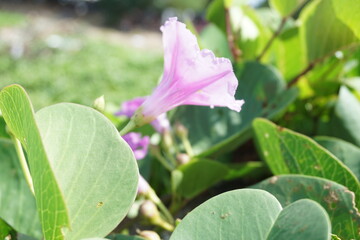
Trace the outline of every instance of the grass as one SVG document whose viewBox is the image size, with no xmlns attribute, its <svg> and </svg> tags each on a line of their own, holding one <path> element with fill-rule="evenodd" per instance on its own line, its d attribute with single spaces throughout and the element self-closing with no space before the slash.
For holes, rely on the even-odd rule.
<svg viewBox="0 0 360 240">
<path fill-rule="evenodd" d="M 0 11 L 0 27 L 7 27 L 19 25 L 25 23 L 26 19 L 26 17 L 25 16 L 21 14 L 4 11 Z"/>
<path fill-rule="evenodd" d="M 36 109 L 58 102 L 73 102 L 91 106 L 95 98 L 105 94 L 106 101 L 119 104 L 123 101 L 138 96 L 149 95 L 155 86 L 162 72 L 162 56 L 161 51 L 146 51 L 124 46 L 115 45 L 102 41 L 95 40 L 81 39 L 82 46 L 80 50 L 76 51 L 55 50 L 44 46 L 41 42 L 36 46 L 32 46 L 32 50 L 23 57 L 17 60 L 11 58 L 8 54 L 4 54 L 5 49 L 0 50 L 0 76 L 1 80 L 0 87 L 15 83 L 21 84 L 28 92 Z"/>
</svg>

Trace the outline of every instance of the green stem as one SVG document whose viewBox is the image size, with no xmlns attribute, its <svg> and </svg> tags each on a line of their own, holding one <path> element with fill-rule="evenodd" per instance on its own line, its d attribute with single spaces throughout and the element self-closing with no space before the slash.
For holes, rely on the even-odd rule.
<svg viewBox="0 0 360 240">
<path fill-rule="evenodd" d="M 171 224 L 161 219 L 160 215 L 159 218 L 156 219 L 151 221 L 151 223 L 160 227 L 168 231 L 172 232 L 174 230 L 174 226 Z"/>
<path fill-rule="evenodd" d="M 160 154 L 156 154 L 155 156 L 159 161 L 167 170 L 172 171 L 174 168 L 174 166 L 173 166 L 159 153 Z"/>
<path fill-rule="evenodd" d="M 192 147 L 188 138 L 186 137 L 182 137 L 181 140 L 185 149 L 186 153 L 191 157 L 195 155 L 194 154 Z"/>
<path fill-rule="evenodd" d="M 135 128 L 136 128 L 136 125 L 132 119 L 131 119 L 125 127 L 119 132 L 121 136 L 123 136 L 131 131 Z"/>
<path fill-rule="evenodd" d="M 260 61 L 272 44 L 273 42 L 279 35 L 282 31 L 285 24 L 289 18 L 290 17 L 283 17 L 280 24 L 278 28 L 273 34 L 269 41 L 268 41 L 266 45 L 262 51 L 256 59 L 258 61 Z"/>
<path fill-rule="evenodd" d="M 169 211 L 166 207 L 162 202 L 155 192 L 151 187 L 148 193 L 148 195 L 149 199 L 153 201 L 159 208 L 162 213 L 165 217 L 167 221 L 171 223 L 173 226 L 174 222 L 174 219 L 170 212 Z"/>
<path fill-rule="evenodd" d="M 11 136 L 11 137 L 14 143 L 17 154 L 19 158 L 21 167 L 25 177 L 27 183 L 33 195 L 35 195 L 34 190 L 32 178 L 30 173 L 29 169 L 24 153 L 20 142 L 17 138 L 12 135 Z"/>
<path fill-rule="evenodd" d="M 166 158 L 167 157 L 170 161 L 171 163 L 174 167 L 171 169 L 173 170 L 176 165 L 177 167 L 177 163 L 175 158 L 174 157 L 169 151 L 165 151 Z"/>
</svg>

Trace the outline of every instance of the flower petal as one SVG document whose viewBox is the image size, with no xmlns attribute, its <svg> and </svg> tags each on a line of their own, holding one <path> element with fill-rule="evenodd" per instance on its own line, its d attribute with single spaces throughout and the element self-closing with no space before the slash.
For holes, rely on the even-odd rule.
<svg viewBox="0 0 360 240">
<path fill-rule="evenodd" d="M 132 116 L 141 104 L 145 101 L 146 97 L 139 97 L 128 101 L 123 102 L 121 106 L 121 110 L 115 113 L 116 116 L 127 116 L 128 118 L 132 117 Z"/>
<path fill-rule="evenodd" d="M 121 137 L 123 137 L 123 138 L 128 144 L 133 151 L 136 159 L 139 160 L 143 159 L 147 154 L 148 151 L 148 147 L 150 143 L 150 140 L 149 136 L 147 136 L 141 137 L 141 134 L 139 133 L 131 132 L 125 135 Z"/>
<path fill-rule="evenodd" d="M 204 49 L 200 52 L 195 36 L 186 28 L 185 24 L 178 22 L 176 18 L 171 18 L 162 27 L 164 47 L 164 72 L 162 80 L 151 96 L 148 97 L 142 105 L 142 112 L 144 116 L 153 119 L 161 114 L 181 105 L 202 105 L 227 107 L 236 111 L 240 111 L 244 100 L 235 100 L 234 96 L 238 85 L 238 82 L 233 70 L 231 62 L 227 59 L 223 58 L 216 58 L 212 51 Z"/>
</svg>

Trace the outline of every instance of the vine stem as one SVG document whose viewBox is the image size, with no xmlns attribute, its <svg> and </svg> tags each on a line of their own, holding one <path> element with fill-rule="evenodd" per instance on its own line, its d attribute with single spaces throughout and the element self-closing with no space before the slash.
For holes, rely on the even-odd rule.
<svg viewBox="0 0 360 240">
<path fill-rule="evenodd" d="M 351 50 L 360 46 L 360 44 L 359 43 L 355 43 L 350 45 L 349 45 L 335 51 L 333 51 L 326 55 L 320 58 L 313 60 L 310 64 L 309 62 L 308 66 L 297 75 L 287 84 L 287 88 L 289 88 L 296 84 L 301 78 L 301 77 L 305 75 L 314 68 L 318 64 L 324 61 L 334 55 L 336 52 L 341 51 L 347 50 Z"/>
<path fill-rule="evenodd" d="M 19 158 L 21 167 L 25 177 L 25 179 L 33 195 L 35 195 L 34 190 L 32 178 L 30 173 L 28 165 L 20 142 L 16 137 L 11 134 L 11 138 L 15 146 L 16 152 Z"/>
<path fill-rule="evenodd" d="M 242 52 L 237 46 L 235 42 L 236 39 L 233 32 L 231 27 L 231 23 L 229 9 L 225 7 L 225 18 L 226 30 L 227 38 L 231 53 L 233 57 L 235 62 L 239 62 L 241 59 Z"/>
<path fill-rule="evenodd" d="M 133 130 L 136 126 L 137 125 L 133 122 L 135 121 L 130 120 L 126 126 L 119 132 L 121 136 L 123 136 Z"/>
<path fill-rule="evenodd" d="M 191 157 L 194 156 L 194 153 L 190 142 L 188 138 L 186 137 L 181 137 L 181 140 L 185 149 L 186 153 Z"/>
<path fill-rule="evenodd" d="M 285 16 L 287 17 L 283 17 L 280 24 L 278 28 L 273 34 L 269 41 L 268 41 L 266 45 L 262 51 L 256 59 L 258 61 L 262 60 L 261 59 L 265 54 L 272 44 L 274 40 L 278 37 L 286 23 L 289 18 L 289 16 Z"/>
<path fill-rule="evenodd" d="M 162 202 L 155 192 L 152 188 L 150 188 L 148 194 L 149 199 L 151 199 L 159 208 L 161 212 L 162 212 L 166 219 L 172 226 L 174 223 L 175 222 L 173 217 L 169 211 L 166 207 Z"/>
<path fill-rule="evenodd" d="M 294 9 L 291 13 L 286 16 L 283 17 L 280 24 L 278 28 L 273 34 L 262 51 L 256 59 L 258 61 L 260 61 L 272 44 L 275 39 L 279 36 L 283 29 L 287 21 L 300 9 L 306 4 L 308 0 L 303 0 L 298 6 L 298 7 Z"/>
</svg>

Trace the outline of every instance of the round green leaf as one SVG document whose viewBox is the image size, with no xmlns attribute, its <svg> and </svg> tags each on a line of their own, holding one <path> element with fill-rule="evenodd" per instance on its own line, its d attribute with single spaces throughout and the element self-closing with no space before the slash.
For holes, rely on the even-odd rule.
<svg viewBox="0 0 360 240">
<path fill-rule="evenodd" d="M 120 136 L 113 124 L 100 113 L 90 108 L 75 104 L 63 103 L 44 108 L 35 114 L 49 161 L 64 197 L 69 216 L 71 230 L 65 231 L 65 239 L 76 239 L 95 237 L 104 237 L 116 227 L 125 216 L 134 201 L 136 194 L 138 175 L 137 165 L 130 147 L 126 143 Z"/>
<path fill-rule="evenodd" d="M 317 203 L 311 200 L 304 199 L 295 202 L 286 207 L 281 211 L 268 236 L 266 239 L 269 240 L 302 240 L 306 239 L 317 240 L 328 240 L 331 234 L 331 227 L 330 223 L 329 218 L 325 210 Z"/>
<path fill-rule="evenodd" d="M 251 187 L 254 188 L 265 190 L 269 192 L 277 198 L 284 208 L 285 207 L 292 203 L 305 198 L 313 200 L 319 203 L 327 212 L 330 218 L 332 225 L 332 233 L 333 233 L 344 239 L 358 239 L 360 238 L 358 230 L 360 227 L 360 215 L 354 204 L 354 194 L 345 187 L 335 182 L 323 178 L 313 177 L 302 175 L 281 175 L 272 177 Z M 313 238 L 305 238 L 309 240 Z"/>
<path fill-rule="evenodd" d="M 192 211 L 182 220 L 173 233 L 170 240 L 201 240 L 205 239 L 210 240 L 226 239 L 249 240 L 254 239 L 258 240 L 265 239 L 271 227 L 282 208 L 278 201 L 270 194 L 262 190 L 246 189 L 242 189 L 224 193 L 210 199 L 199 206 Z"/>
<path fill-rule="evenodd" d="M 19 139 L 27 154 L 34 186 L 36 202 L 45 239 L 57 240 L 68 239 L 78 239 L 92 237 L 104 237 L 124 218 L 135 197 L 138 177 L 137 165 L 132 152 L 128 145 L 122 140 L 116 129 L 108 119 L 93 109 L 73 104 L 60 104 L 41 110 L 37 115 L 37 123 L 36 121 L 30 101 L 24 89 L 18 85 L 13 85 L 3 89 L 0 94 L 0 107 L 7 125 L 15 137 Z M 39 132 L 38 123 L 41 129 Z"/>
</svg>

